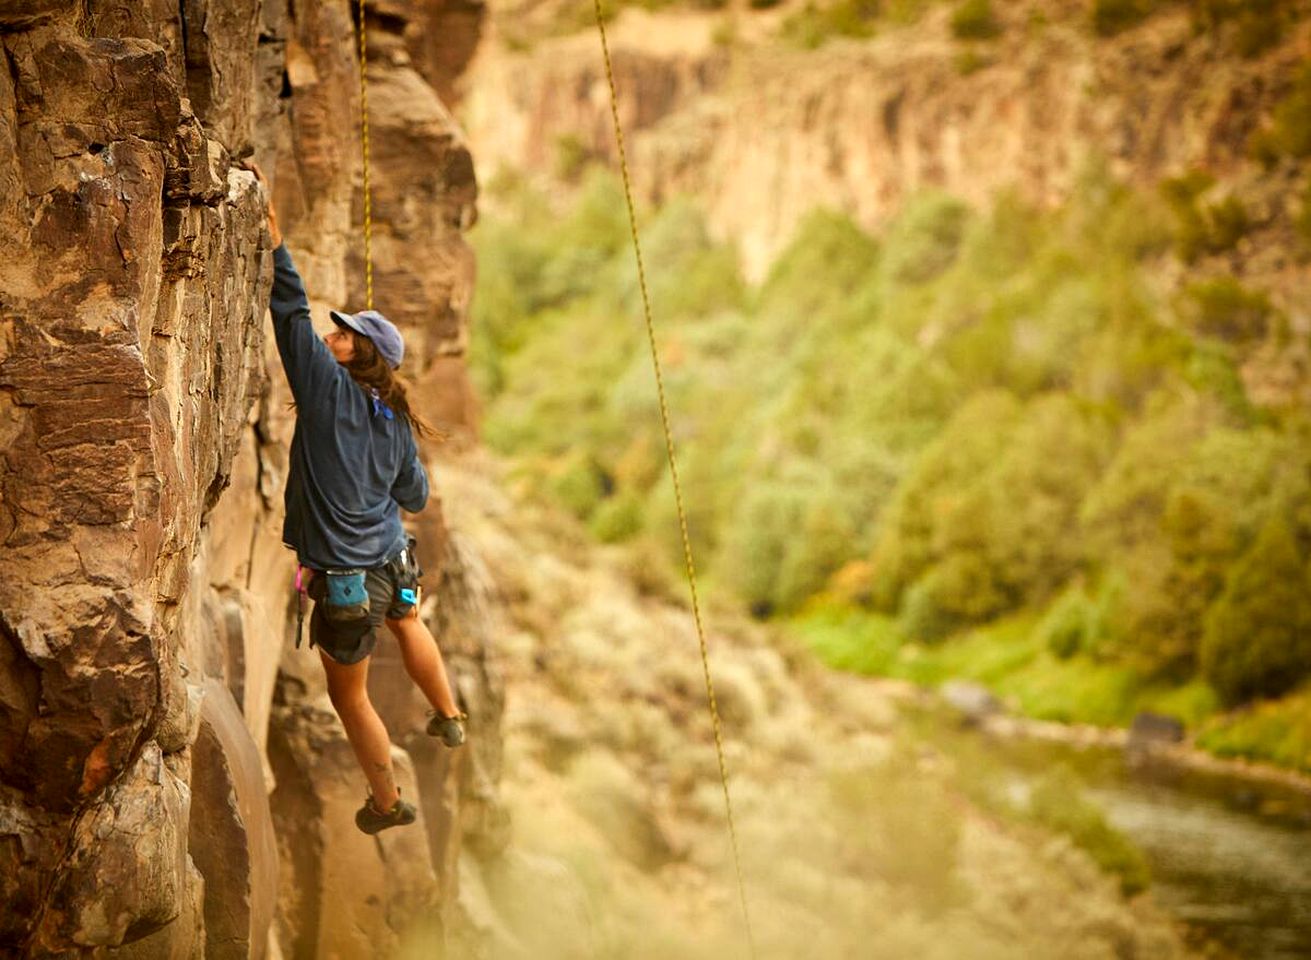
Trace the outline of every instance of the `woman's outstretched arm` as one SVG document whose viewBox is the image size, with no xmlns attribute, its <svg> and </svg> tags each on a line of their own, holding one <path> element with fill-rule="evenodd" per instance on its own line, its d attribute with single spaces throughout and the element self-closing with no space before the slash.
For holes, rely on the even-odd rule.
<svg viewBox="0 0 1311 960">
<path fill-rule="evenodd" d="M 311 408 L 314 398 L 321 397 L 338 379 L 341 369 L 331 352 L 315 333 L 311 323 L 308 299 L 303 282 L 283 241 L 267 181 L 258 167 L 251 165 L 252 171 L 263 186 L 268 200 L 268 226 L 274 246 L 274 279 L 270 306 L 278 350 L 295 400 L 302 409 Z"/>
</svg>

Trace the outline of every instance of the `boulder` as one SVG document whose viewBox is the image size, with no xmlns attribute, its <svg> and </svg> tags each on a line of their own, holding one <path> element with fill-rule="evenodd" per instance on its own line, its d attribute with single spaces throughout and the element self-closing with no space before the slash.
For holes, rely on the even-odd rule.
<svg viewBox="0 0 1311 960">
<path fill-rule="evenodd" d="M 1185 739 L 1185 728 L 1182 722 L 1172 716 L 1145 711 L 1137 714 L 1133 719 L 1128 736 L 1127 747 L 1130 751 L 1148 749 L 1155 746 L 1179 743 Z"/>
<path fill-rule="evenodd" d="M 958 714 L 962 723 L 968 726 L 977 725 L 1004 711 L 1000 701 L 983 685 L 970 681 L 951 680 L 945 683 L 939 688 L 939 695 L 944 702 Z"/>
<path fill-rule="evenodd" d="M 157 745 L 149 743 L 126 775 L 106 792 L 103 798 L 75 820 L 66 859 L 58 866 L 44 910 L 37 916 L 34 953 L 55 952 L 68 947 L 113 947 L 139 939 L 165 927 L 183 914 L 194 896 L 194 876 L 187 863 L 186 836 L 191 794 L 185 782 L 170 767 Z"/>
</svg>

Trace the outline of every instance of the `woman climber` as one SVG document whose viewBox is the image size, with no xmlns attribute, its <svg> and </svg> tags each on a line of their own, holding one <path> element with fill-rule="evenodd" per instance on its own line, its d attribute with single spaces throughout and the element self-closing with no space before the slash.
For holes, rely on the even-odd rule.
<svg viewBox="0 0 1311 960">
<path fill-rule="evenodd" d="M 414 540 L 402 528 L 398 509 L 421 511 L 428 500 L 428 480 L 414 437 L 432 432 L 410 409 L 405 389 L 393 373 L 403 359 L 404 343 L 396 327 L 374 310 L 352 314 L 330 311 L 337 328 L 320 340 L 313 331 L 305 288 L 282 239 L 266 178 L 252 166 L 269 199 L 268 225 L 274 249 L 274 280 L 270 305 L 278 349 L 297 409 L 285 498 L 284 543 L 297 552 L 298 574 L 310 572 L 309 596 L 316 600 L 310 624 L 311 646 L 318 646 L 330 696 L 371 790 L 355 818 L 358 828 L 368 834 L 415 822 L 415 806 L 401 798 L 394 776 L 388 732 L 369 699 L 366 682 L 369 659 L 383 621 L 399 642 L 406 671 L 432 706 L 426 732 L 453 748 L 464 742 L 464 714 L 457 708 L 437 643 L 419 614 L 421 592 Z"/>
</svg>

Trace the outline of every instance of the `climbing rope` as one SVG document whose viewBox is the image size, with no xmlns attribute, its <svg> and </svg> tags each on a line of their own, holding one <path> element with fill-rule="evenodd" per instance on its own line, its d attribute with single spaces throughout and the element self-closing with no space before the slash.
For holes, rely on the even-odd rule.
<svg viewBox="0 0 1311 960">
<path fill-rule="evenodd" d="M 369 125 L 368 116 L 366 30 L 366 17 L 365 0 L 359 0 L 359 61 L 362 159 L 363 167 L 363 218 L 366 295 L 366 309 L 373 309 L 372 215 L 371 211 Z"/>
<path fill-rule="evenodd" d="M 657 384 L 663 428 L 678 512 L 685 560 L 712 724 L 741 907 L 751 956 L 756 958 L 756 947 L 747 900 L 723 743 L 720 717 L 709 665 L 708 648 L 701 616 L 689 536 L 677 468 L 662 376 L 655 340 L 649 296 L 639 238 L 622 130 L 618 115 L 616 88 L 600 0 L 593 0 L 611 98 L 611 109 L 636 259 L 649 345 Z M 370 183 L 365 0 L 359 0 L 359 55 L 362 159 L 363 163 L 364 238 L 367 308 L 373 308 L 373 271 L 371 241 L 372 228 Z"/>
<path fill-rule="evenodd" d="M 738 838 L 731 799 L 718 707 L 709 666 L 708 648 L 700 611 L 694 566 L 676 462 L 667 406 L 654 332 L 650 302 L 639 238 L 623 135 L 618 112 L 616 86 L 600 0 L 594 0 L 595 16 L 600 38 L 610 96 L 611 111 L 628 212 L 649 345 L 658 391 L 662 423 L 679 519 L 685 560 L 712 724 L 741 907 L 751 957 L 756 958 L 755 940 L 745 890 Z"/>
</svg>

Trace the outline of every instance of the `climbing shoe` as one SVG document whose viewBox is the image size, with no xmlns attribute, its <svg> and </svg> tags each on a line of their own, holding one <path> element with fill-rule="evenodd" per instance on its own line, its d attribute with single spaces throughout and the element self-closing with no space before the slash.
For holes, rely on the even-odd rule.
<svg viewBox="0 0 1311 960">
<path fill-rule="evenodd" d="M 464 721 L 468 716 L 462 712 L 454 717 L 441 716 L 437 711 L 431 711 L 426 730 L 428 735 L 438 738 L 449 748 L 455 748 L 464 743 L 465 739 Z"/>
<path fill-rule="evenodd" d="M 355 819 L 357 827 L 366 834 L 376 834 L 383 830 L 393 827 L 411 824 L 416 820 L 416 810 L 414 806 L 400 798 L 388 812 L 380 812 L 374 806 L 371 794 L 357 813 Z"/>
</svg>

